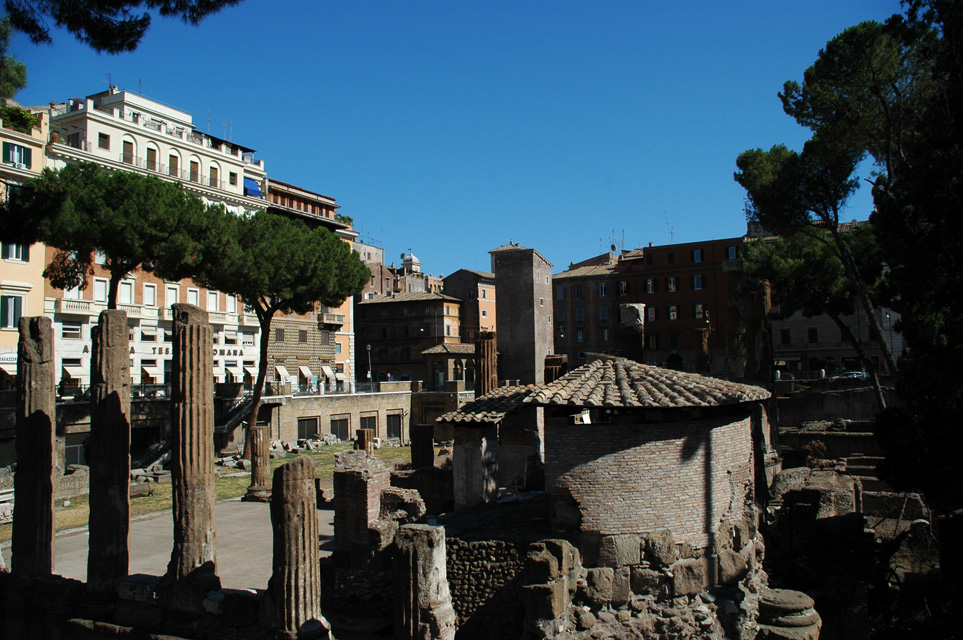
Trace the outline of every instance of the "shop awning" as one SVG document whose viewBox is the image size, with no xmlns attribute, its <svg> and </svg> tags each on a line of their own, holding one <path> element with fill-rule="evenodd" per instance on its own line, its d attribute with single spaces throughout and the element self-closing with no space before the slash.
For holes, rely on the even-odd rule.
<svg viewBox="0 0 963 640">
<path fill-rule="evenodd" d="M 244 180 L 244 189 L 245 195 L 249 195 L 259 197 L 263 197 L 260 187 L 257 182 L 253 179 L 245 177 Z"/>
<path fill-rule="evenodd" d="M 309 367 L 304 365 L 299 365 L 299 371 L 306 379 L 310 380 L 315 375 L 311 371 Z"/>
<path fill-rule="evenodd" d="M 164 380 L 164 372 L 161 368 L 154 366 L 142 366 L 143 372 L 147 374 L 151 378 L 157 380 Z"/>
<path fill-rule="evenodd" d="M 255 379 L 256 379 L 258 371 L 256 367 L 249 366 L 245 366 L 244 371 L 250 376 Z"/>
<path fill-rule="evenodd" d="M 335 374 L 337 380 L 344 382 L 347 382 L 347 376 L 343 373 L 339 373 L 341 372 Z"/>
<path fill-rule="evenodd" d="M 214 377 L 217 382 L 224 382 L 226 373 L 224 367 L 213 367 L 213 373 Z"/>
<path fill-rule="evenodd" d="M 290 376 L 285 366 L 281 365 L 274 365 L 281 382 L 286 382 L 290 377 Z"/>
<path fill-rule="evenodd" d="M 243 379 L 244 373 L 243 368 L 239 366 L 229 366 L 224 368 L 231 373 L 234 378 L 239 381 Z"/>
<path fill-rule="evenodd" d="M 327 379 L 331 380 L 335 379 L 335 375 L 331 367 L 327 365 L 321 365 L 321 368 L 324 374 Z"/>
<path fill-rule="evenodd" d="M 17 376 L 17 362 L 0 362 L 0 368 L 6 373 L 12 376 Z"/>
<path fill-rule="evenodd" d="M 63 370 L 70 378 L 79 379 L 86 377 L 87 373 L 82 367 L 76 366 L 67 366 L 63 366 Z"/>
</svg>

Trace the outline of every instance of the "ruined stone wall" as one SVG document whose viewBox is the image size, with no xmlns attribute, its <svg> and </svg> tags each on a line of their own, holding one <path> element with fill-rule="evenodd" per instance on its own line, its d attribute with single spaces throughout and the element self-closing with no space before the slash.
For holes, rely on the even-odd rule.
<svg viewBox="0 0 963 640">
<path fill-rule="evenodd" d="M 525 611 L 521 595 L 521 583 L 527 548 L 526 544 L 500 540 L 467 541 L 456 538 L 447 538 L 447 572 L 452 601 L 458 620 L 458 640 L 518 638 L 518 632 L 522 627 Z"/>
<path fill-rule="evenodd" d="M 711 532 L 725 519 L 741 515 L 753 475 L 751 427 L 749 418 L 722 417 L 697 421 L 638 424 L 631 423 L 572 425 L 556 420 L 546 424 L 546 485 L 553 496 L 557 516 L 555 524 L 563 529 L 601 535 L 638 534 L 667 528 L 677 540 L 701 549 L 708 544 Z"/>
<path fill-rule="evenodd" d="M 361 428 L 361 417 L 377 416 L 375 436 L 383 439 L 387 437 L 387 415 L 392 414 L 401 415 L 401 441 L 406 444 L 409 439 L 409 419 L 411 411 L 411 393 L 406 391 L 365 394 L 341 394 L 321 396 L 299 396 L 287 397 L 272 415 L 272 436 L 287 442 L 296 442 L 298 438 L 298 420 L 302 418 L 318 418 L 318 432 L 321 437 L 331 433 L 331 419 L 335 417 L 348 419 L 348 433 L 353 439 L 357 429 Z"/>
<path fill-rule="evenodd" d="M 449 512 L 454 508 L 453 493 L 453 474 L 451 468 L 424 467 L 419 469 L 411 470 L 391 470 L 391 484 L 395 487 L 416 490 L 424 501 L 428 514 L 440 514 Z"/>
</svg>

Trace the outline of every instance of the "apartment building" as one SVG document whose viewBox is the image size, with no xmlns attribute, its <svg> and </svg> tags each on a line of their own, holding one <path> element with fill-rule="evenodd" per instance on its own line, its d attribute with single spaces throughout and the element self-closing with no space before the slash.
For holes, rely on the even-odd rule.
<svg viewBox="0 0 963 640">
<path fill-rule="evenodd" d="M 462 339 L 467 343 L 474 343 L 479 331 L 496 331 L 496 298 L 495 277 L 493 273 L 464 269 L 460 269 L 444 278 L 442 293 L 461 299 L 461 314 L 460 321 L 462 332 Z"/>
</svg>

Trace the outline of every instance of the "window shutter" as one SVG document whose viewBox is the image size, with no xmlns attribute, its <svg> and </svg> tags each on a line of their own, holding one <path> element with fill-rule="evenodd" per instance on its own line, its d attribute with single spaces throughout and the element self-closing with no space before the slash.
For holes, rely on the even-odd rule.
<svg viewBox="0 0 963 640">
<path fill-rule="evenodd" d="M 32 167 L 32 149 L 28 147 L 23 149 L 23 160 L 25 165 L 28 169 Z"/>
<path fill-rule="evenodd" d="M 30 245 L 28 244 L 24 244 L 23 247 L 23 258 L 22 258 L 24 262 L 28 262 L 30 258 L 29 254 L 30 252 Z"/>
<path fill-rule="evenodd" d="M 12 154 L 11 156 L 12 147 L 11 143 L 7 142 L 2 142 L 2 161 L 6 163 L 12 162 Z"/>
</svg>

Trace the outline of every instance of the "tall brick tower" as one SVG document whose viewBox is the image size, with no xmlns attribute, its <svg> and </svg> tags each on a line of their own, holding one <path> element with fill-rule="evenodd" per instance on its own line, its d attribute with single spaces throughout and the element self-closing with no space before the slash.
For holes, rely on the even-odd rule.
<svg viewBox="0 0 963 640">
<path fill-rule="evenodd" d="M 553 334 L 551 275 L 552 264 L 535 250 L 511 243 L 490 251 L 492 271 L 495 275 L 498 365 L 500 380 L 518 380 L 523 384 L 544 384 L 545 356 L 552 354 Z"/>
</svg>

